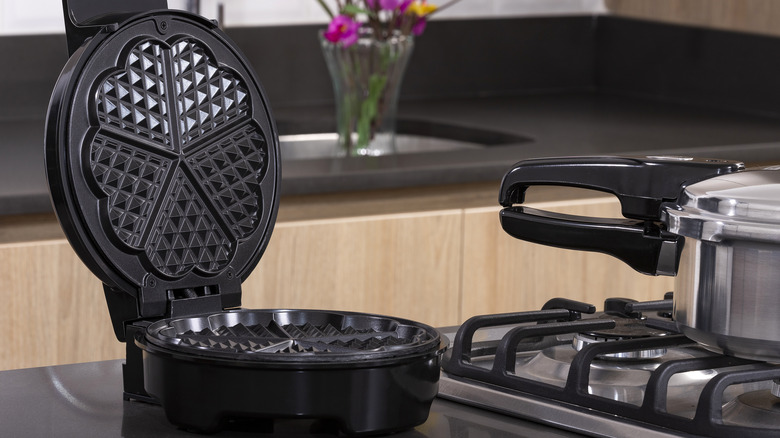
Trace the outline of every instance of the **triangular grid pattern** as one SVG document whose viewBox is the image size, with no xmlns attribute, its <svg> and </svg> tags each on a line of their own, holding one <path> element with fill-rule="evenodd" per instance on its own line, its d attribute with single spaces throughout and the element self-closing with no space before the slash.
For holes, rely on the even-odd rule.
<svg viewBox="0 0 780 438">
<path fill-rule="evenodd" d="M 97 115 L 101 123 L 119 128 L 132 134 L 170 148 L 172 142 L 169 123 L 169 117 L 165 93 L 163 51 L 160 45 L 147 41 L 136 46 L 130 51 L 125 69 L 105 79 L 98 90 Z"/>
<path fill-rule="evenodd" d="M 251 325 L 240 323 L 230 326 L 224 325 L 204 328 L 198 331 L 188 330 L 178 333 L 174 336 L 180 340 L 179 345 L 219 351 L 240 353 L 244 352 L 259 353 L 315 354 L 354 353 L 377 351 L 387 351 L 422 344 L 430 340 L 432 336 L 423 329 L 404 326 L 413 330 L 382 331 L 371 328 L 355 328 L 350 326 L 339 328 L 331 323 L 321 324 L 313 324 L 309 322 L 302 324 L 287 324 L 280 326 L 273 319 L 269 322 Z"/>
<path fill-rule="evenodd" d="M 161 184 L 170 165 L 170 160 L 160 158 L 126 144 L 98 135 L 92 143 L 90 159 L 93 176 L 103 192 L 108 195 L 109 218 L 114 231 L 121 240 L 131 247 L 140 249 L 142 234 L 148 221 L 150 213 L 159 194 Z"/>
<path fill-rule="evenodd" d="M 132 248 L 142 250 L 150 265 L 165 276 L 182 276 L 194 268 L 214 274 L 228 266 L 235 251 L 236 239 L 247 237 L 256 231 L 262 214 L 261 182 L 267 168 L 267 145 L 260 129 L 249 117 L 250 98 L 240 79 L 232 71 L 206 56 L 206 52 L 198 42 L 188 39 L 176 43 L 170 48 L 161 41 L 143 41 L 128 48 L 126 61 L 118 70 L 110 71 L 98 87 L 94 103 L 100 126 L 88 149 L 91 176 L 101 191 L 94 191 L 98 197 L 108 196 L 108 219 L 118 238 Z M 232 132 L 219 137 L 202 135 L 228 124 Z M 190 164 L 194 173 L 183 171 Z"/>
<path fill-rule="evenodd" d="M 173 45 L 172 56 L 175 94 L 181 142 L 184 147 L 199 137 L 230 121 L 247 113 L 248 103 L 247 90 L 233 74 L 217 66 L 206 54 L 203 48 L 191 41 L 186 40 Z"/>
<path fill-rule="evenodd" d="M 207 272 L 218 272 L 227 266 L 230 260 L 232 247 L 231 240 L 225 236 L 208 209 L 195 190 L 182 170 L 178 168 L 167 196 L 163 201 L 162 209 L 153 228 L 146 250 L 147 255 L 155 268 L 166 275 L 179 276 L 196 267 Z"/>
<path fill-rule="evenodd" d="M 265 153 L 265 142 L 254 126 L 247 126 L 219 143 L 209 146 L 194 155 L 192 166 L 202 183 L 218 207 L 225 220 L 230 226 L 236 236 L 242 239 L 255 231 L 259 219 L 261 202 L 260 183 L 265 173 L 266 158 Z"/>
</svg>

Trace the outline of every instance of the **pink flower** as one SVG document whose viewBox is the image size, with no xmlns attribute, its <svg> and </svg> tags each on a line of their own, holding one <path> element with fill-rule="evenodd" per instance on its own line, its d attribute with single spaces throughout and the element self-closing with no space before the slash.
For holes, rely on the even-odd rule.
<svg viewBox="0 0 780 438">
<path fill-rule="evenodd" d="M 425 17 L 418 17 L 412 27 L 412 33 L 416 36 L 420 36 L 424 31 L 426 27 L 427 23 L 427 21 Z"/>
<path fill-rule="evenodd" d="M 341 42 L 344 47 L 348 47 L 355 43 L 358 39 L 358 31 L 360 24 L 347 15 L 338 15 L 333 18 L 328 27 L 328 29 L 324 34 L 325 38 L 334 43 Z"/>
<path fill-rule="evenodd" d="M 379 0 L 380 5 L 383 9 L 387 10 L 391 10 L 396 9 L 399 5 L 401 1 L 402 0 Z"/>
</svg>

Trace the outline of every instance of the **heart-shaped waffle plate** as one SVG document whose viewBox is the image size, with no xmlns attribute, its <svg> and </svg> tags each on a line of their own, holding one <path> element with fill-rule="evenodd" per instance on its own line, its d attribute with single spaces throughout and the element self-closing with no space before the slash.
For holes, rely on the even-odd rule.
<svg viewBox="0 0 780 438">
<path fill-rule="evenodd" d="M 439 333 L 427 325 L 397 318 L 359 313 L 312 310 L 238 310 L 178 319 L 166 319 L 155 322 L 147 330 L 147 340 L 163 348 L 198 355 L 235 359 L 269 362 L 318 364 L 323 362 L 350 361 L 358 362 L 427 353 L 438 347 L 441 341 Z"/>
<path fill-rule="evenodd" d="M 47 170 L 55 209 L 70 242 L 84 262 L 108 287 L 132 294 L 141 317 L 162 315 L 172 294 L 219 295 L 224 308 L 240 303 L 238 282 L 247 277 L 259 259 L 270 237 L 278 203 L 279 164 L 277 135 L 262 91 L 247 62 L 213 23 L 184 13 L 137 16 L 113 31 L 105 30 L 84 44 L 69 61 L 58 81 L 49 111 L 46 144 Z"/>
</svg>

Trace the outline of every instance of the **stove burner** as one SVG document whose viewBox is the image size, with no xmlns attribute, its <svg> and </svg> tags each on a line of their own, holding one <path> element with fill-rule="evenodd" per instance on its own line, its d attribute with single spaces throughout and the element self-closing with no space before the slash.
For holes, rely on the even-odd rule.
<svg viewBox="0 0 780 438">
<path fill-rule="evenodd" d="M 544 310 L 472 317 L 454 333 L 452 347 L 442 358 L 443 374 L 439 392 L 440 397 L 564 428 L 591 436 L 690 436 L 764 438 L 777 437 L 780 429 L 780 401 L 772 395 L 769 387 L 775 379 L 780 383 L 780 366 L 711 353 L 676 331 L 675 323 L 667 319 L 643 318 L 640 312 L 669 312 L 672 307 L 671 299 L 640 303 L 617 299 L 605 315 L 584 316 L 595 312 L 590 305 L 559 300 L 546 304 Z M 663 357 L 654 360 L 619 362 L 599 360 L 608 354 L 669 349 Z M 613 341 L 584 343 L 579 351 L 566 346 L 578 334 L 598 339 L 609 338 Z M 503 338 L 485 337 L 484 332 L 502 332 Z"/>
<path fill-rule="evenodd" d="M 652 374 L 662 362 L 657 360 L 611 360 L 594 360 L 590 367 L 588 393 L 594 395 L 638 406 L 642 404 L 647 382 Z M 550 384 L 561 388 L 565 387 L 574 357 L 579 353 L 565 344 L 547 348 L 530 357 L 518 357 L 518 363 L 515 374 L 516 376 Z M 712 370 L 699 370 L 688 373 L 682 373 L 669 381 L 668 392 L 674 394 L 677 402 L 684 401 L 686 405 L 694 405 L 702 384 L 716 373 Z M 708 356 L 707 351 L 696 346 L 682 349 L 671 349 L 664 358 L 668 360 L 686 360 Z M 617 355 L 607 355 L 611 358 Z"/>
<path fill-rule="evenodd" d="M 776 428 L 780 421 L 780 401 L 773 392 L 773 390 L 759 390 L 743 393 L 725 405 L 723 411 L 723 420 L 725 424 L 729 424 L 750 427 L 755 427 Z"/>
<path fill-rule="evenodd" d="M 572 347 L 579 352 L 583 347 L 594 343 L 619 341 L 623 340 L 667 336 L 670 332 L 649 327 L 645 323 L 647 318 L 630 318 L 605 314 L 595 319 L 614 321 L 615 327 L 611 329 L 592 330 L 575 334 L 572 343 Z M 665 347 L 645 350 L 633 351 L 624 351 L 596 356 L 600 359 L 613 360 L 644 360 L 661 358 L 668 351 Z"/>
</svg>

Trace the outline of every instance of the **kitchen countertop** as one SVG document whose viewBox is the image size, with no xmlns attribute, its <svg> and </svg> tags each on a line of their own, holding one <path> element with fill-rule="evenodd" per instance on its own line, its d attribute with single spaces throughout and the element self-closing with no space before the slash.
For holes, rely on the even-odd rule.
<svg viewBox="0 0 780 438">
<path fill-rule="evenodd" d="M 27 437 L 80 437 L 88 436 L 111 437 L 194 437 L 201 436 L 178 429 L 166 421 L 162 407 L 155 405 L 132 401 L 122 401 L 121 360 L 97 362 L 5 371 L 0 372 L 0 436 Z M 561 438 L 581 436 L 533 423 L 436 398 L 433 404 L 430 416 L 426 423 L 412 430 L 390 436 L 400 438 L 447 437 L 517 437 Z M 336 436 L 327 432 L 309 433 L 313 422 L 308 420 L 277 421 L 274 431 L 257 430 L 258 424 L 253 429 L 240 428 L 226 430 L 210 436 L 219 437 L 276 436 Z"/>
<path fill-rule="evenodd" d="M 526 96 L 436 100 L 402 103 L 399 112 L 401 118 L 436 122 L 502 132 L 532 138 L 531 142 L 506 144 L 478 149 L 408 154 L 381 157 L 293 160 L 282 163 L 282 195 L 292 195 L 423 186 L 498 180 L 513 163 L 522 159 L 545 156 L 603 154 L 678 154 L 742 160 L 750 164 L 780 161 L 780 118 L 609 94 L 578 92 L 539 94 Z M 51 212 L 43 163 L 43 120 L 38 120 L 0 121 L 0 152 L 6 158 L 0 161 L 0 215 Z M 276 108 L 274 114 L 282 134 L 294 134 L 297 126 L 329 124 L 333 115 L 330 107 Z"/>
</svg>

